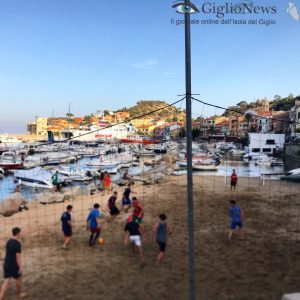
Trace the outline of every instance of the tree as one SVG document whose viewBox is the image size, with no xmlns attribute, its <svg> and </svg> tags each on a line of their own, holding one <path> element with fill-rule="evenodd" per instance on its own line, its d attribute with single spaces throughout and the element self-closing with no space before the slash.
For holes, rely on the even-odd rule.
<svg viewBox="0 0 300 300">
<path fill-rule="evenodd" d="M 192 131 L 192 139 L 195 140 L 200 136 L 200 129 L 196 128 L 193 128 Z"/>
<path fill-rule="evenodd" d="M 247 128 L 249 132 L 249 125 L 252 118 L 252 114 L 250 113 L 246 113 L 245 116 L 247 123 Z"/>
<path fill-rule="evenodd" d="M 178 135 L 179 138 L 185 138 L 186 136 L 186 129 L 183 127 L 181 127 L 179 132 Z"/>
<path fill-rule="evenodd" d="M 248 108 L 248 104 L 247 101 L 242 101 L 238 103 L 237 106 L 240 106 L 242 108 Z"/>
<path fill-rule="evenodd" d="M 74 117 L 74 114 L 69 112 L 69 113 L 66 114 L 67 117 L 70 118 Z"/>
<path fill-rule="evenodd" d="M 215 135 L 215 128 L 212 124 L 209 129 L 209 133 L 213 135 L 214 133 Z"/>
<path fill-rule="evenodd" d="M 278 95 L 275 95 L 274 97 L 274 101 L 278 101 L 282 100 L 282 97 Z"/>
<path fill-rule="evenodd" d="M 104 110 L 103 114 L 104 112 L 104 116 L 106 116 L 110 114 L 111 113 L 107 110 Z"/>
</svg>

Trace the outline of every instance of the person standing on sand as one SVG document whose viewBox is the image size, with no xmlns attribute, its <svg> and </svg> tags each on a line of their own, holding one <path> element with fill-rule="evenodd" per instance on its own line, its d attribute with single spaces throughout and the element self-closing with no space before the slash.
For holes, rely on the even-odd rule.
<svg viewBox="0 0 300 300">
<path fill-rule="evenodd" d="M 70 242 L 72 238 L 72 229 L 71 216 L 71 212 L 73 208 L 71 204 L 66 207 L 66 211 L 62 214 L 61 218 L 62 228 L 63 233 L 65 237 L 65 240 L 63 245 L 62 248 L 66 250 L 68 245 Z"/>
<path fill-rule="evenodd" d="M 115 203 L 117 199 L 117 194 L 118 194 L 116 190 L 110 198 L 109 197 L 108 204 L 108 209 L 109 207 L 111 217 L 108 220 L 107 218 L 107 222 L 111 222 L 112 221 L 118 216 L 120 212 L 118 208 L 117 208 Z"/>
<path fill-rule="evenodd" d="M 104 190 L 104 172 L 102 172 L 100 173 L 99 184 L 99 190 L 102 191 Z"/>
<path fill-rule="evenodd" d="M 166 244 L 168 236 L 172 234 L 172 229 L 166 220 L 167 220 L 167 216 L 164 214 L 160 214 L 159 217 L 159 223 L 155 224 L 153 228 L 152 238 L 153 242 L 155 238 L 157 243 L 159 247 L 159 253 L 157 257 L 155 265 L 158 266 L 160 263 L 165 254 L 166 246 Z"/>
<path fill-rule="evenodd" d="M 21 229 L 17 227 L 12 229 L 12 238 L 7 242 L 6 247 L 6 254 L 4 262 L 4 281 L 1 287 L 0 296 L 0 300 L 3 300 L 7 289 L 12 277 L 16 280 L 16 286 L 18 293 L 18 298 L 25 298 L 27 294 L 23 293 L 22 278 L 22 273 L 21 250 L 21 245 L 20 241 L 21 235 Z"/>
<path fill-rule="evenodd" d="M 101 214 L 99 210 L 100 206 L 98 203 L 94 203 L 93 210 L 92 209 L 88 216 L 87 221 L 87 230 L 90 230 L 89 246 L 94 246 L 96 242 L 100 235 L 101 230 L 100 225 L 100 216 Z"/>
<path fill-rule="evenodd" d="M 233 169 L 233 172 L 232 172 L 230 180 L 231 180 L 231 190 L 234 190 L 235 191 L 238 179 L 235 169 Z"/>
<path fill-rule="evenodd" d="M 230 202 L 230 206 L 229 213 L 231 220 L 230 229 L 228 235 L 228 239 L 231 240 L 233 234 L 238 228 L 239 232 L 239 237 L 242 237 L 242 230 L 241 232 L 243 225 L 244 213 L 242 209 L 238 206 L 234 200 L 231 200 Z"/>
<path fill-rule="evenodd" d="M 144 257 L 142 245 L 142 237 L 143 231 L 139 224 L 132 220 L 132 216 L 128 216 L 127 220 L 127 224 L 126 224 L 124 229 L 125 233 L 125 236 L 124 243 L 127 247 L 129 240 L 132 244 L 134 252 L 137 247 L 139 249 L 140 259 L 140 260 L 142 267 L 144 264 Z"/>
<path fill-rule="evenodd" d="M 52 178 L 52 184 L 54 187 L 54 191 L 60 191 L 60 184 L 58 182 L 58 171 L 54 171 L 56 172 L 52 175 L 51 180 Z"/>
<path fill-rule="evenodd" d="M 110 176 L 106 171 L 104 178 L 104 190 L 108 191 L 107 192 L 107 194 L 109 194 L 111 187 L 111 180 Z"/>
</svg>

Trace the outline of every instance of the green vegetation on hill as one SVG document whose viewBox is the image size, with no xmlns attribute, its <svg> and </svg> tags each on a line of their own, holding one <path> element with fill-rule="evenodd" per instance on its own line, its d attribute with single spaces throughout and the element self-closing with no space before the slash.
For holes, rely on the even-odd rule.
<svg viewBox="0 0 300 300">
<path fill-rule="evenodd" d="M 177 116 L 177 114 L 182 113 L 182 111 L 173 106 L 171 106 L 165 107 L 169 104 L 168 103 L 164 101 L 150 101 L 140 100 L 142 101 L 138 101 L 136 105 L 132 107 L 126 109 L 126 111 L 130 113 L 130 117 L 137 117 L 151 112 L 160 109 L 162 109 L 148 116 L 153 117 L 158 117 L 160 118 L 173 116 Z"/>
<path fill-rule="evenodd" d="M 298 96 L 294 98 L 293 94 L 289 94 L 287 97 L 283 98 L 281 96 L 277 95 L 274 96 L 274 100 L 270 101 L 269 105 L 270 109 L 270 110 L 277 111 L 287 111 L 291 109 L 294 106 L 295 100 L 300 98 L 300 96 Z M 252 109 L 258 109 L 262 107 L 262 99 L 258 99 L 258 100 L 249 103 L 246 101 L 242 101 L 233 106 L 228 107 L 225 111 L 223 115 L 225 116 L 229 116 L 235 114 L 234 111 L 236 112 L 245 113 L 247 110 Z"/>
</svg>

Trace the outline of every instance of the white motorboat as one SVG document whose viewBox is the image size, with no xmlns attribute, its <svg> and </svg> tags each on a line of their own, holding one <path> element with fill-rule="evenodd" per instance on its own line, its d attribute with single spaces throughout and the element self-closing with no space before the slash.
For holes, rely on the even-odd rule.
<svg viewBox="0 0 300 300">
<path fill-rule="evenodd" d="M 5 172 L 1 167 L 0 169 L 0 179 L 3 179 L 5 174 Z"/>
<path fill-rule="evenodd" d="M 16 170 L 14 174 L 15 178 L 19 180 L 19 184 L 22 185 L 31 187 L 36 188 L 42 188 L 49 189 L 53 188 L 51 177 L 52 176 L 50 172 L 45 170 L 40 167 L 38 167 L 33 169 L 27 170 Z"/>
<path fill-rule="evenodd" d="M 239 149 L 232 149 L 229 151 L 232 156 L 240 156 L 245 155 L 245 150 Z"/>
<path fill-rule="evenodd" d="M 140 157 L 141 156 L 155 156 L 155 152 L 153 150 L 141 149 L 139 150 L 137 150 L 133 151 L 133 154 Z"/>
<path fill-rule="evenodd" d="M 265 156 L 261 156 L 255 161 L 255 165 L 264 166 L 271 166 L 272 160 L 272 158 L 270 157 Z"/>
<path fill-rule="evenodd" d="M 56 171 L 57 170 L 59 174 L 65 176 L 72 181 L 77 181 L 82 182 L 91 181 L 93 178 L 92 174 L 86 170 L 75 168 L 65 166 L 61 166 L 57 169 L 52 171 Z"/>
<path fill-rule="evenodd" d="M 218 169 L 219 168 L 215 165 L 202 165 L 204 164 L 193 163 L 193 168 L 194 170 L 207 171 L 217 171 Z"/>
<path fill-rule="evenodd" d="M 121 163 L 120 161 L 93 161 L 88 163 L 87 162 L 87 166 L 89 166 L 95 168 L 103 169 L 104 168 L 110 168 L 119 167 Z"/>
</svg>

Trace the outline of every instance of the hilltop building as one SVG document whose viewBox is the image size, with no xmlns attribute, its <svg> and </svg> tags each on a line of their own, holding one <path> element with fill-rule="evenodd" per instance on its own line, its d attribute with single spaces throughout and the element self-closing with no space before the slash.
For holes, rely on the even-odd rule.
<svg viewBox="0 0 300 300">
<path fill-rule="evenodd" d="M 44 138 L 48 135 L 47 134 L 48 118 L 37 117 L 35 122 L 29 122 L 27 125 L 27 133 L 34 135 L 40 136 L 40 137 Z"/>
</svg>

